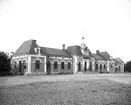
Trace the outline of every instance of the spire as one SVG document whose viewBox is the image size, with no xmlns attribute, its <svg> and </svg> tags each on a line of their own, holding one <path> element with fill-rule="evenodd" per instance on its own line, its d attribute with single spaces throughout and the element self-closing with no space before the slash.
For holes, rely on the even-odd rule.
<svg viewBox="0 0 131 105">
<path fill-rule="evenodd" d="M 82 40 L 86 39 L 84 38 L 86 37 L 82 37 Z"/>
</svg>

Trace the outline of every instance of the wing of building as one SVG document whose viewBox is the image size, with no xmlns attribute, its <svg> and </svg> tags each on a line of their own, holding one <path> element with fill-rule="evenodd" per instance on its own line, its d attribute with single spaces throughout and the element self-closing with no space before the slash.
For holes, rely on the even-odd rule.
<svg viewBox="0 0 131 105">
<path fill-rule="evenodd" d="M 97 52 L 95 54 L 90 52 L 90 51 L 86 45 L 82 43 L 79 47 L 79 45 L 69 46 L 65 50 L 65 45 L 63 45 L 62 49 L 52 48 L 44 47 L 37 45 L 36 40 L 28 40 L 24 42 L 23 43 L 17 50 L 14 54 L 12 58 L 12 64 L 15 69 L 19 72 L 24 75 L 27 74 L 64 74 L 68 73 L 87 72 L 87 71 L 94 72 L 100 72 L 98 73 L 105 72 L 122 72 L 124 71 L 123 64 L 122 60 L 114 59 L 106 52 L 99 52 L 97 49 Z M 118 69 L 118 65 L 119 67 L 121 69 Z"/>
</svg>

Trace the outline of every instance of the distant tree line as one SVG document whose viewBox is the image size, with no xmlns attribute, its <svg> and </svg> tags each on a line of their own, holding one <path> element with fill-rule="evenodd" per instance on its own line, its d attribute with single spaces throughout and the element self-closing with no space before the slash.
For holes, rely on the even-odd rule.
<svg viewBox="0 0 131 105">
<path fill-rule="evenodd" d="M 124 71 L 127 72 L 131 72 L 131 61 L 128 61 L 128 62 L 124 64 Z"/>
</svg>

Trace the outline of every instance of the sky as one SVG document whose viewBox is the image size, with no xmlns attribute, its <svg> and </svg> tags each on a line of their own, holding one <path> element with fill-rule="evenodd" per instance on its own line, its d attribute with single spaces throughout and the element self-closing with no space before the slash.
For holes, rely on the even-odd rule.
<svg viewBox="0 0 131 105">
<path fill-rule="evenodd" d="M 67 48 L 67 46 L 76 45 L 80 45 L 82 36 L 86 37 L 85 38 L 85 43 L 92 53 L 94 53 L 98 50 L 103 51 L 107 51 L 113 58 L 120 57 L 123 61 L 127 61 L 131 60 L 131 47 L 130 49 L 131 41 L 131 0 L 0 0 L 0 51 L 11 52 L 11 51 L 15 52 L 20 46 L 24 41 L 28 40 L 33 39 L 37 40 L 37 44 L 41 46 L 57 48 L 62 48 L 62 44 L 65 44 Z"/>
</svg>

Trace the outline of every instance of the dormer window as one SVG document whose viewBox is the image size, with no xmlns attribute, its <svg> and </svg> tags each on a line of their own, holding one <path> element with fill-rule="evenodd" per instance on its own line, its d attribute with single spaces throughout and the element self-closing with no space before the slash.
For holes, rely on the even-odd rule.
<svg viewBox="0 0 131 105">
<path fill-rule="evenodd" d="M 39 47 L 35 48 L 34 49 L 37 54 L 41 54 L 41 48 Z"/>
</svg>

